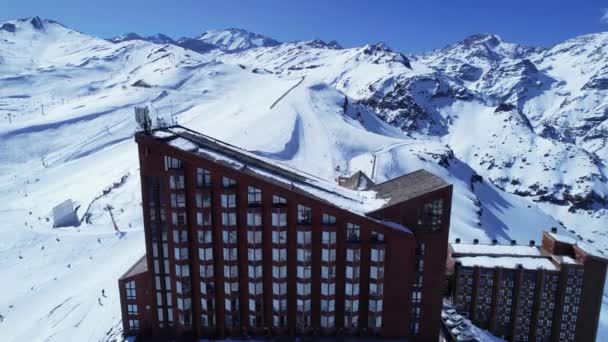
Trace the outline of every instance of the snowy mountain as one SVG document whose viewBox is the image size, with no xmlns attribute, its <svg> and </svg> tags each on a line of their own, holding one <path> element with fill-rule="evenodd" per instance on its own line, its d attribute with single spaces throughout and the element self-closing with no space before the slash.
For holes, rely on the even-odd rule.
<svg viewBox="0 0 608 342">
<path fill-rule="evenodd" d="M 181 47 L 201 53 L 205 53 L 215 49 L 228 53 L 233 53 L 259 47 L 276 46 L 280 44 L 278 41 L 258 34 L 239 29 L 232 28 L 224 30 L 211 30 L 207 31 L 195 38 L 187 37 L 183 37 L 177 40 L 160 33 L 153 36 L 143 37 L 135 33 L 129 33 L 108 39 L 108 41 L 115 43 L 136 40 L 141 40 L 157 44 L 169 44 Z M 329 43 L 338 47 L 337 41 Z"/>
<path fill-rule="evenodd" d="M 143 37 L 135 33 L 128 33 L 123 35 L 114 37 L 107 40 L 113 43 L 119 43 L 127 41 L 138 40 L 142 40 L 157 44 L 177 44 L 177 42 L 170 37 L 160 33 L 152 36 Z"/>
<path fill-rule="evenodd" d="M 541 231 L 556 226 L 565 233 L 593 242 L 597 248 L 608 250 L 607 120 L 607 79 L 608 33 L 581 36 L 547 49 L 509 44 L 496 35 L 476 35 L 443 49 L 416 56 L 396 52 L 381 42 L 348 49 L 318 40 L 284 43 L 240 30 L 209 31 L 197 38 L 172 39 L 163 35 L 144 38 L 132 34 L 110 41 L 85 35 L 48 19 L 30 18 L 0 23 L 0 222 L 0 268 L 6 276 L 0 291 L 0 333 L 4 341 L 36 340 L 57 341 L 113 341 L 120 336 L 120 314 L 116 279 L 144 252 L 137 153 L 132 137 L 135 129 L 133 106 L 149 105 L 152 117 L 183 125 L 327 179 L 362 170 L 380 182 L 423 167 L 454 184 L 451 239 L 517 241 L 539 240 Z M 77 228 L 52 229 L 52 207 L 70 197 L 77 204 L 79 218 L 89 217 Z M 604 306 L 599 338 L 608 339 L 608 306 Z M 106 206 L 111 204 L 120 232 L 114 231 Z"/>
<path fill-rule="evenodd" d="M 215 46 L 225 52 L 237 52 L 253 48 L 275 46 L 280 44 L 277 40 L 255 33 L 249 32 L 241 29 L 231 28 L 230 29 L 220 30 L 210 30 L 205 32 L 195 39 Z"/>
</svg>

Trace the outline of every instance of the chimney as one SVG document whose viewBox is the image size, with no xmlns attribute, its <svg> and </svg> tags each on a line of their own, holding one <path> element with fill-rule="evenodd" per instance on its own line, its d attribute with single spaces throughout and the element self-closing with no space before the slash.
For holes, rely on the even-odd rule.
<svg viewBox="0 0 608 342">
<path fill-rule="evenodd" d="M 511 246 L 515 246 L 516 244 L 516 240 L 511 240 Z"/>
<path fill-rule="evenodd" d="M 497 243 L 498 243 L 496 239 L 493 239 L 492 241 L 492 245 L 497 245 Z"/>
<path fill-rule="evenodd" d="M 530 247 L 534 247 L 535 245 L 535 241 L 534 240 L 530 240 L 529 245 Z"/>
<path fill-rule="evenodd" d="M 479 243 L 478 239 L 474 239 L 473 242 L 473 244 L 477 245 Z"/>
<path fill-rule="evenodd" d="M 552 227 L 551 229 L 551 233 L 557 233 L 557 227 Z"/>
<path fill-rule="evenodd" d="M 458 244 L 462 241 L 461 240 L 460 238 L 456 238 L 455 241 L 456 244 Z"/>
</svg>

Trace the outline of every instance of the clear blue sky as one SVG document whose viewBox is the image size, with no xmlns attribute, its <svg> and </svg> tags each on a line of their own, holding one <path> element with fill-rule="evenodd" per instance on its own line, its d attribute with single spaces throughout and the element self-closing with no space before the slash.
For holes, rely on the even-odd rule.
<svg viewBox="0 0 608 342">
<path fill-rule="evenodd" d="M 588 0 L 402 0 L 387 1 L 299 0 L 82 0 L 3 0 L 0 9 L 0 22 L 35 15 L 56 20 L 72 28 L 91 35 L 109 37 L 128 32 L 135 32 L 145 35 L 161 32 L 173 37 L 194 36 L 207 29 L 237 27 L 264 34 L 282 41 L 288 41 L 318 38 L 326 40 L 335 39 L 347 47 L 373 42 L 384 41 L 394 48 L 403 52 L 417 53 L 441 47 L 475 33 L 489 32 L 498 34 L 509 41 L 533 45 L 548 46 L 577 35 L 608 30 L 608 15 L 602 20 L 608 1 Z"/>
</svg>

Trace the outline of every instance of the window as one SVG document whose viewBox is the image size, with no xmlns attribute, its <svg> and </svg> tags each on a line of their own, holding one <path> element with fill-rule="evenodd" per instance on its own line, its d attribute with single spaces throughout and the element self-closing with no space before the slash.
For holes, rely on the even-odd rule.
<svg viewBox="0 0 608 342">
<path fill-rule="evenodd" d="M 312 232 L 310 231 L 297 231 L 297 243 L 302 245 L 309 244 L 311 243 L 312 237 Z"/>
<path fill-rule="evenodd" d="M 330 231 L 323 231 L 322 234 L 322 244 L 335 244 L 336 242 L 336 232 Z"/>
<path fill-rule="evenodd" d="M 223 251 L 223 256 L 225 261 L 236 261 L 237 259 L 237 249 L 235 248 L 224 248 Z"/>
<path fill-rule="evenodd" d="M 356 248 L 355 249 L 351 248 L 350 248 L 346 250 L 346 261 L 352 263 L 359 263 L 360 261 L 360 249 Z"/>
<path fill-rule="evenodd" d="M 285 226 L 287 226 L 287 214 L 285 213 L 274 213 L 273 211 L 272 216 L 272 225 L 276 227 Z"/>
<path fill-rule="evenodd" d="M 309 279 L 311 276 L 311 267 L 309 266 L 306 267 L 302 266 L 297 266 L 297 277 L 303 279 Z"/>
<path fill-rule="evenodd" d="M 200 273 L 202 278 L 212 278 L 214 274 L 213 265 L 209 265 L 205 266 L 201 265 L 202 266 L 199 266 Z"/>
<path fill-rule="evenodd" d="M 186 214 L 183 212 L 173 212 L 172 215 L 172 224 L 175 225 L 185 225 L 186 223 Z"/>
<path fill-rule="evenodd" d="M 138 309 L 136 304 L 129 304 L 127 305 L 128 311 L 128 315 L 137 315 L 138 313 Z"/>
<path fill-rule="evenodd" d="M 181 194 L 171 193 L 171 207 L 174 208 L 184 208 L 185 206 L 185 194 Z"/>
<path fill-rule="evenodd" d="M 135 281 L 130 281 L 125 284 L 127 298 L 128 300 L 132 300 L 136 299 L 136 292 Z"/>
<path fill-rule="evenodd" d="M 188 248 L 175 248 L 174 250 L 175 254 L 174 256 L 176 260 L 187 260 L 188 258 Z"/>
<path fill-rule="evenodd" d="M 196 207 L 199 208 L 209 208 L 211 205 L 211 198 L 209 194 L 207 193 L 202 193 L 204 194 L 198 193 L 196 195 Z"/>
<path fill-rule="evenodd" d="M 174 230 L 173 233 L 173 242 L 176 243 L 180 243 L 187 242 L 188 240 L 188 232 L 185 230 L 177 231 L 179 230 Z"/>
<path fill-rule="evenodd" d="M 251 230 L 248 230 L 247 235 L 247 240 L 249 244 L 258 244 L 262 243 L 262 231 L 260 230 L 255 231 Z"/>
<path fill-rule="evenodd" d="M 179 159 L 168 156 L 165 156 L 165 170 L 167 171 L 171 169 L 182 169 L 183 167 L 183 162 L 180 160 Z"/>
<path fill-rule="evenodd" d="M 383 249 L 371 249 L 370 254 L 371 252 L 371 261 L 374 262 L 379 263 L 384 262 L 384 258 L 385 252 Z"/>
<path fill-rule="evenodd" d="M 213 257 L 212 248 L 199 248 L 199 259 L 203 261 L 209 261 L 213 260 Z"/>
<path fill-rule="evenodd" d="M 273 248 L 273 254 L 272 252 L 273 257 L 273 261 L 278 261 L 276 262 L 284 261 L 286 260 L 287 250 L 284 248 Z"/>
<path fill-rule="evenodd" d="M 287 274 L 287 267 L 285 266 L 273 266 L 273 278 L 278 278 L 276 279 L 282 278 L 286 278 Z"/>
<path fill-rule="evenodd" d="M 322 261 L 327 262 L 335 262 L 336 256 L 336 250 L 334 249 L 322 249 Z"/>
<path fill-rule="evenodd" d="M 132 330 L 138 330 L 139 328 L 139 320 L 134 319 L 130 319 L 129 322 L 129 328 Z"/>
<path fill-rule="evenodd" d="M 206 225 L 211 225 L 211 213 L 209 212 L 197 212 L 196 215 L 197 221 L 197 225 L 201 225 L 199 226 Z"/>
<path fill-rule="evenodd" d="M 251 206 L 260 206 L 262 201 L 262 194 L 261 190 L 254 187 L 249 186 L 248 189 L 248 205 Z"/>
<path fill-rule="evenodd" d="M 347 240 L 350 241 L 358 241 L 360 238 L 360 229 L 359 225 L 354 224 L 350 223 L 347 223 Z"/>
<path fill-rule="evenodd" d="M 383 242 L 384 240 L 384 234 L 380 233 L 379 232 L 374 230 L 374 231 L 371 232 L 371 242 Z"/>
<path fill-rule="evenodd" d="M 418 213 L 418 225 L 421 227 L 428 228 L 432 230 L 438 230 L 441 228 L 443 213 L 443 199 L 438 199 L 430 202 L 425 203 Z"/>
<path fill-rule="evenodd" d="M 176 189 L 178 190 L 183 189 L 185 188 L 184 177 L 183 175 L 172 175 L 170 176 L 169 177 L 170 189 Z"/>
<path fill-rule="evenodd" d="M 222 208 L 235 208 L 236 206 L 236 195 L 234 194 L 222 194 L 221 197 L 221 204 Z"/>
<path fill-rule="evenodd" d="M 273 195 L 272 202 L 274 206 L 283 206 L 287 205 L 287 201 L 285 198 L 275 195 Z"/>
<path fill-rule="evenodd" d="M 322 214 L 322 224 L 325 225 L 334 225 L 336 224 L 336 220 L 335 216 L 327 214 Z"/>
<path fill-rule="evenodd" d="M 251 227 L 256 227 L 261 226 L 262 222 L 262 217 L 261 213 L 257 212 L 251 212 L 247 213 L 247 225 Z"/>
<path fill-rule="evenodd" d="M 248 251 L 248 259 L 250 262 L 253 261 L 261 261 L 262 259 L 262 249 L 257 249 L 249 248 Z"/>
<path fill-rule="evenodd" d="M 223 178 L 222 176 L 222 185 L 224 188 L 228 188 L 235 187 L 236 185 L 236 181 L 233 179 L 224 176 Z"/>
<path fill-rule="evenodd" d="M 312 223 L 312 213 L 311 208 L 302 205 L 298 205 L 298 224 L 303 225 L 311 225 Z"/>
<path fill-rule="evenodd" d="M 236 225 L 236 213 L 232 212 L 233 213 L 227 213 L 223 212 L 222 215 L 222 225 L 227 226 L 231 226 Z"/>
<path fill-rule="evenodd" d="M 211 175 L 209 171 L 205 169 L 199 168 L 197 168 L 196 178 L 197 180 L 197 187 L 201 188 L 202 187 L 210 187 L 211 185 Z"/>
</svg>

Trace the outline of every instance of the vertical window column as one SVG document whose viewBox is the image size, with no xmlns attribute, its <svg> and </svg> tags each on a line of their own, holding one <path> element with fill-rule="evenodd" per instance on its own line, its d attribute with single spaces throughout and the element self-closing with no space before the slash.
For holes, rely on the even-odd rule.
<svg viewBox="0 0 608 342">
<path fill-rule="evenodd" d="M 135 301 L 136 299 L 136 285 L 135 280 L 125 283 L 126 296 L 127 304 L 127 309 L 129 329 L 133 331 L 139 330 L 139 324 L 138 307 Z"/>
<path fill-rule="evenodd" d="M 372 331 L 378 331 L 382 326 L 383 304 L 383 297 L 385 251 L 384 238 L 383 234 L 372 232 L 372 242 L 376 242 L 370 247 L 370 268 L 369 291 L 368 328 Z"/>
<path fill-rule="evenodd" d="M 350 243 L 346 249 L 346 265 L 345 288 L 345 311 L 344 326 L 346 329 L 353 330 L 358 328 L 359 310 L 360 263 L 361 250 L 359 244 Z"/>
<path fill-rule="evenodd" d="M 537 317 L 534 321 L 536 322 L 536 334 L 537 340 L 544 341 L 550 340 L 552 331 L 552 324 L 553 322 L 558 280 L 558 272 L 544 270 L 543 273 L 540 304 L 537 313 Z"/>
<path fill-rule="evenodd" d="M 167 195 L 164 185 L 164 177 L 148 177 L 147 180 L 150 228 L 151 228 L 153 268 L 156 308 L 156 315 L 161 328 L 173 325 L 173 308 L 170 292 L 171 288 L 169 260 L 169 248 L 168 244 L 166 215 L 167 215 L 166 201 Z M 165 157 L 165 163 L 172 157 Z"/>
<path fill-rule="evenodd" d="M 172 245 L 174 252 L 174 268 L 176 296 L 178 315 L 178 320 L 181 325 L 188 326 L 191 324 L 191 282 L 189 264 L 189 251 L 186 206 L 185 181 L 183 171 L 183 164 L 180 160 L 175 164 L 175 159 L 171 158 L 172 160 L 166 165 L 173 166 L 178 166 L 169 168 L 169 183 L 172 221 L 171 230 L 173 238 Z M 171 293 L 167 292 L 167 302 L 171 302 Z"/>
<path fill-rule="evenodd" d="M 196 197 L 196 219 L 198 250 L 199 260 L 201 311 L 201 324 L 203 328 L 211 328 L 215 326 L 216 319 L 215 314 L 214 260 L 213 251 L 213 229 L 211 219 L 211 176 L 209 171 L 204 169 L 197 168 Z"/>
<path fill-rule="evenodd" d="M 249 316 L 249 326 L 252 328 L 264 328 L 263 287 L 263 267 L 262 256 L 263 252 L 262 237 L 263 233 L 262 220 L 262 194 L 261 190 L 253 187 L 248 187 L 247 232 L 248 262 L 249 304 L 248 306 Z"/>
<path fill-rule="evenodd" d="M 420 327 L 421 309 L 422 293 L 424 277 L 424 261 L 426 244 L 422 242 L 417 244 L 414 271 L 414 282 L 411 293 L 411 302 L 410 325 L 410 333 L 415 335 L 419 333 Z"/>
<path fill-rule="evenodd" d="M 331 329 L 335 328 L 335 300 L 336 278 L 336 220 L 335 216 L 327 214 L 322 214 L 322 230 L 321 253 L 321 327 L 327 329 Z"/>
<path fill-rule="evenodd" d="M 302 205 L 298 205 L 297 247 L 297 284 L 296 288 L 297 304 L 297 312 L 296 325 L 299 333 L 306 333 L 311 327 L 311 280 L 312 258 L 312 213 L 310 208 Z"/>
<path fill-rule="evenodd" d="M 225 323 L 228 328 L 239 328 L 240 322 L 239 294 L 238 273 L 238 255 L 236 209 L 236 183 L 233 179 L 223 176 L 222 183 L 223 188 L 221 196 L 222 237 L 223 243 L 224 277 L 225 307 Z"/>
<path fill-rule="evenodd" d="M 287 203 L 286 199 L 279 196 L 273 195 L 272 222 L 272 254 L 273 276 L 273 327 L 278 328 L 285 328 L 287 325 L 287 207 Z"/>
</svg>

